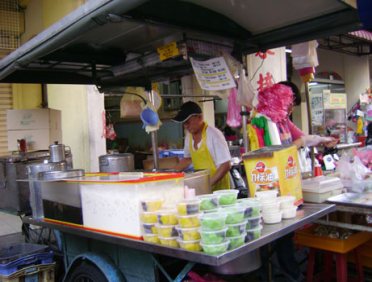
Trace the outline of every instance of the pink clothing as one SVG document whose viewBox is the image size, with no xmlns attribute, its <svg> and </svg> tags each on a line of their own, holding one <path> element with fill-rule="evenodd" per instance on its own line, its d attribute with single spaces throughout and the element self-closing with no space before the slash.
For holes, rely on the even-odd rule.
<svg viewBox="0 0 372 282">
<path fill-rule="evenodd" d="M 280 137 L 282 144 L 290 144 L 294 141 L 298 139 L 305 134 L 291 121 L 288 118 L 284 120 L 277 123 L 277 125 L 279 132 Z"/>
</svg>

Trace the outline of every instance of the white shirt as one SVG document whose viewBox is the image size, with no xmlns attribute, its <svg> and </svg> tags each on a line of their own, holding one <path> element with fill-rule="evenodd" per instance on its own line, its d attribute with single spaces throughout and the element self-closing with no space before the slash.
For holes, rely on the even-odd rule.
<svg viewBox="0 0 372 282">
<path fill-rule="evenodd" d="M 231 160 L 231 157 L 228 145 L 222 132 L 218 129 L 214 127 L 208 126 L 206 130 L 206 139 L 207 147 L 209 151 L 216 166 L 217 167 L 223 163 Z M 190 150 L 189 149 L 189 144 L 191 135 L 188 131 L 185 138 L 184 151 L 184 158 L 191 158 Z M 200 148 L 202 140 L 198 143 L 197 147 Z M 192 140 L 192 146 L 194 146 L 194 140 Z"/>
</svg>

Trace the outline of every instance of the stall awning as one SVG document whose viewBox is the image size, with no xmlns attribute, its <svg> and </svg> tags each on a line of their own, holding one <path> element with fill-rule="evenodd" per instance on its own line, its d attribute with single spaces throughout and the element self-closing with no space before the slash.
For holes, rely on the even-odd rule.
<svg viewBox="0 0 372 282">
<path fill-rule="evenodd" d="M 205 46 L 218 46 L 226 50 L 238 58 L 243 54 L 318 38 L 326 35 L 343 33 L 360 29 L 360 24 L 357 11 L 352 7 L 339 0 L 315 0 L 309 1 L 287 0 L 276 1 L 270 0 L 251 1 L 201 0 L 125 0 L 98 0 L 88 2 L 29 41 L 5 58 L 0 61 L 0 82 L 21 83 L 95 84 L 101 86 L 148 85 L 150 81 L 158 80 L 170 74 L 175 76 L 185 74 L 190 68 L 188 61 L 181 56 L 161 62 L 156 53 L 156 48 L 172 41 L 179 43 L 186 42 L 186 48 L 189 53 L 199 43 Z"/>
<path fill-rule="evenodd" d="M 371 42 L 372 42 L 372 32 L 365 30 L 357 30 L 359 31 L 355 31 L 348 33 L 351 35 L 359 39 L 364 40 Z"/>
</svg>

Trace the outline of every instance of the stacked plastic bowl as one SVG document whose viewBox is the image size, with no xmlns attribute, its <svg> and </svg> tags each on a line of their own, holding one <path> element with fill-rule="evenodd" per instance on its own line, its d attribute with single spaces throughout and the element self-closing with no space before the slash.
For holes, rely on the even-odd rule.
<svg viewBox="0 0 372 282">
<path fill-rule="evenodd" d="M 284 196 L 278 197 L 278 190 L 269 190 L 267 191 L 260 191 L 256 192 L 256 197 L 262 205 L 262 214 L 263 220 L 265 224 L 273 224 L 280 223 L 282 219 L 286 219 L 295 218 L 296 214 L 297 207 L 294 205 L 295 201 L 295 196 Z"/>
</svg>

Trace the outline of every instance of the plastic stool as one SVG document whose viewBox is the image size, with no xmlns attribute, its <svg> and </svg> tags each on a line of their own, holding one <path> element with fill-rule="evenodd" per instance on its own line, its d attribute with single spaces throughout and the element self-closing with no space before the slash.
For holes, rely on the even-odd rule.
<svg viewBox="0 0 372 282">
<path fill-rule="evenodd" d="M 347 253 L 339 253 L 330 251 L 326 251 L 314 248 L 309 248 L 309 252 L 307 268 L 307 282 L 312 282 L 314 277 L 314 267 L 315 255 L 318 250 L 324 252 L 324 274 L 323 272 L 324 281 L 331 281 L 332 277 L 332 267 L 333 257 L 334 255 L 336 260 L 336 264 L 337 282 L 347 282 L 348 275 L 347 274 Z M 355 259 L 355 263 L 358 275 L 357 280 L 355 280 L 359 282 L 363 282 L 364 278 L 363 267 L 360 261 L 360 257 L 358 247 L 351 251 L 354 253 Z"/>
</svg>

